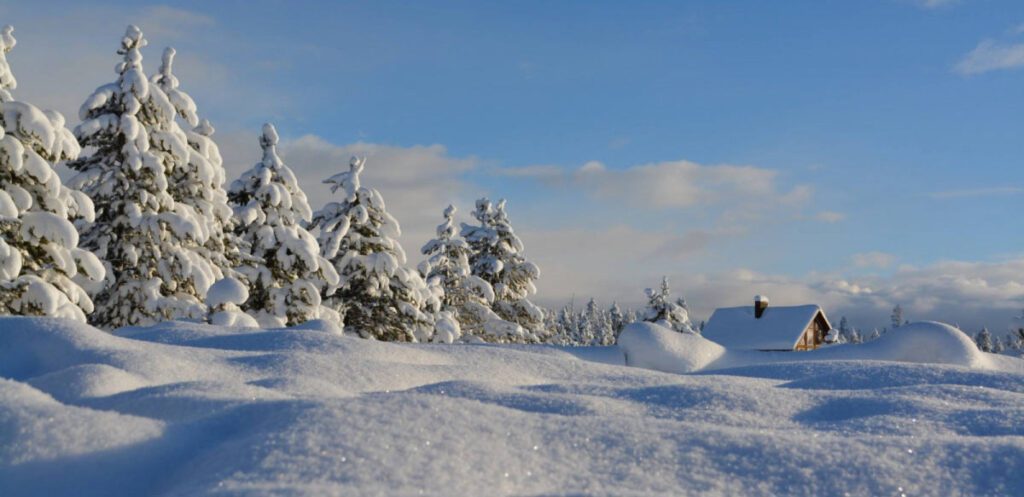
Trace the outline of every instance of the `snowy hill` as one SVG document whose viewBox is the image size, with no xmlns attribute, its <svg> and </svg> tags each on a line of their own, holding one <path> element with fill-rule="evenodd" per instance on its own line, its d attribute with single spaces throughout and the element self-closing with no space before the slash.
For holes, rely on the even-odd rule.
<svg viewBox="0 0 1024 497">
<path fill-rule="evenodd" d="M 81 324 L 38 318 L 0 318 L 0 496 L 42 495 L 755 495 L 1022 495 L 1024 483 L 1024 361 L 981 353 L 966 347 L 956 331 L 931 322 L 905 327 L 869 345 L 837 347 L 809 353 L 776 354 L 730 351 L 705 340 L 646 325 L 630 327 L 618 347 L 567 349 L 544 346 L 432 345 L 385 343 L 340 336 L 324 322 L 286 330 L 244 331 L 181 323 L 120 331 L 117 337 Z M 624 364 L 694 373 L 674 375 Z"/>
</svg>

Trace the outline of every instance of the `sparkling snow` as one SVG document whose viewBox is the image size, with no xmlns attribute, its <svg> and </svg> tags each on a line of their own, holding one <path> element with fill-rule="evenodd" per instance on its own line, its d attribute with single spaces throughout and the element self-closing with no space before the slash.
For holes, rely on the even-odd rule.
<svg viewBox="0 0 1024 497">
<path fill-rule="evenodd" d="M 1024 481 L 1024 361 L 968 350 L 954 329 L 930 322 L 903 327 L 870 344 L 832 347 L 809 353 L 766 353 L 726 350 L 697 336 L 674 333 L 651 325 L 635 325 L 624 332 L 621 347 L 565 348 L 542 346 L 402 344 L 350 338 L 320 321 L 287 330 L 246 330 L 182 323 L 119 330 L 116 336 L 74 322 L 39 318 L 0 318 L 0 496 L 40 495 L 443 495 L 1023 495 Z M 673 374 L 622 365 L 626 362 L 661 369 L 684 360 L 693 374 Z M 942 364 L 923 364 L 926 353 Z"/>
</svg>

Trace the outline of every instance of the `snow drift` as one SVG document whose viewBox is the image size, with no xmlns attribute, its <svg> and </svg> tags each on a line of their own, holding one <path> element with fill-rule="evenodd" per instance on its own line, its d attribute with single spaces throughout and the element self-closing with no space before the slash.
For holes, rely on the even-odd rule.
<svg viewBox="0 0 1024 497">
<path fill-rule="evenodd" d="M 980 361 L 968 368 L 955 348 L 959 339 L 942 326 L 909 327 L 889 340 L 931 340 L 951 353 L 941 359 L 957 365 L 858 360 L 853 352 L 873 357 L 872 348 L 843 347 L 804 354 L 736 354 L 696 336 L 669 335 L 655 326 L 633 326 L 618 347 L 574 348 L 519 346 L 400 344 L 344 337 L 322 321 L 300 329 L 254 330 L 175 322 L 120 331 L 114 336 L 82 324 L 44 318 L 0 318 L 0 493 L 3 497 L 133 495 L 170 496 L 237 495 L 844 495 L 1022 495 L 1024 487 L 1024 403 L 1024 360 Z M 615 365 L 625 359 L 634 364 L 662 367 L 681 356 L 696 374 L 677 375 Z M 926 357 L 893 343 L 891 358 L 912 361 Z M 984 353 L 973 359 L 1001 359 Z"/>
</svg>

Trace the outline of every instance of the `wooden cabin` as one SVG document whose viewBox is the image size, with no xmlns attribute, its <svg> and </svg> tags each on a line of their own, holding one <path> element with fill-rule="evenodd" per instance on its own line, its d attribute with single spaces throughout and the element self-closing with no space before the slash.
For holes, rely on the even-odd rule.
<svg viewBox="0 0 1024 497">
<path fill-rule="evenodd" d="M 749 349 L 767 351 L 800 351 L 813 350 L 826 343 L 826 337 L 832 328 L 823 310 L 817 305 L 786 306 L 770 307 L 767 297 L 757 296 L 753 306 L 719 308 L 711 316 L 702 332 L 703 337 L 726 347 L 736 349 Z"/>
</svg>

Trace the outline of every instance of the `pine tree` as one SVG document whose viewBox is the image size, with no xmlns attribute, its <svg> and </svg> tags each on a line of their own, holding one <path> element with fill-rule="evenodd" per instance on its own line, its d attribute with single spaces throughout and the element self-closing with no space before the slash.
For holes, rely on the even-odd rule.
<svg viewBox="0 0 1024 497">
<path fill-rule="evenodd" d="M 652 322 L 682 333 L 697 334 L 689 318 L 687 310 L 682 306 L 670 300 L 671 292 L 667 277 L 663 277 L 660 288 L 656 289 L 649 288 L 645 290 L 648 300 L 648 304 L 643 314 L 643 321 Z"/>
<path fill-rule="evenodd" d="M 129 26 L 118 52 L 125 58 L 117 67 L 118 81 L 99 87 L 83 104 L 80 114 L 82 121 L 74 133 L 89 153 L 67 163 L 70 168 L 79 171 L 70 184 L 88 194 L 96 207 L 95 221 L 82 229 L 82 246 L 92 251 L 106 262 L 107 285 L 96 297 L 97 307 L 89 320 L 97 326 L 108 329 L 129 325 L 143 325 L 165 319 L 205 317 L 206 311 L 203 299 L 214 278 L 212 267 L 194 250 L 205 242 L 206 229 L 191 210 L 177 204 L 168 192 L 167 174 L 189 162 L 189 150 L 185 137 L 174 121 L 175 111 L 165 94 L 157 87 L 150 85 L 143 72 L 140 49 L 146 45 L 142 32 L 136 26 Z"/>
<path fill-rule="evenodd" d="M 904 324 L 902 307 L 898 303 L 893 309 L 891 317 L 892 327 L 894 329 L 899 327 Z"/>
<path fill-rule="evenodd" d="M 94 215 L 92 202 L 83 194 L 63 186 L 53 167 L 59 161 L 76 158 L 81 150 L 73 135 L 64 126 L 64 116 L 52 111 L 43 111 L 28 103 L 15 100 L 10 92 L 16 88 L 16 81 L 5 57 L 16 44 L 12 26 L 5 26 L 0 34 L 0 160 L 0 314 L 33 315 L 67 318 L 85 322 L 87 313 L 92 312 L 93 304 L 87 294 L 74 280 L 81 274 L 94 281 L 102 280 L 104 273 L 102 264 L 92 253 L 78 247 L 79 234 L 71 221 L 78 219 L 91 221 Z"/>
<path fill-rule="evenodd" d="M 319 228 L 323 256 L 332 263 L 340 276 L 339 290 L 326 302 L 345 316 L 346 327 L 364 336 L 391 341 L 428 341 L 434 333 L 434 313 L 440 310 L 441 298 L 431 291 L 419 273 L 404 267 L 407 256 L 396 239 L 400 234 L 399 224 L 386 210 L 384 201 L 378 190 L 362 186 L 360 175 L 365 166 L 365 159 L 353 158 L 347 171 L 335 175 L 325 181 L 334 193 L 342 192 L 342 201 L 329 203 L 313 216 L 310 229 Z"/>
<path fill-rule="evenodd" d="M 264 125 L 259 141 L 263 151 L 262 159 L 232 183 L 228 195 L 238 222 L 234 232 L 249 251 L 252 262 L 239 268 L 249 285 L 249 297 L 243 308 L 265 327 L 293 325 L 312 319 L 324 319 L 341 323 L 340 315 L 329 308 L 321 305 L 321 293 L 331 295 L 339 280 L 333 266 L 320 255 L 320 248 L 316 240 L 301 224 L 311 219 L 311 212 L 306 199 L 291 169 L 281 159 L 275 150 L 279 139 L 275 128 L 269 123 Z"/>
<path fill-rule="evenodd" d="M 463 223 L 461 233 L 471 248 L 470 260 L 472 273 L 490 284 L 495 294 L 493 309 L 502 319 L 520 326 L 523 330 L 511 330 L 509 340 L 541 341 L 544 337 L 544 311 L 532 303 L 528 297 L 537 292 L 534 282 L 539 276 L 539 268 L 523 256 L 524 246 L 512 228 L 507 216 L 504 199 L 493 206 L 488 198 L 482 198 L 477 201 L 473 216 L 480 222 L 479 226 L 473 226 Z"/>
<path fill-rule="evenodd" d="M 993 352 L 993 348 L 994 348 L 992 336 L 987 328 L 982 328 L 975 337 L 975 341 L 977 346 L 980 351 L 985 352 Z"/>
<path fill-rule="evenodd" d="M 176 51 L 169 46 L 164 52 L 160 69 L 150 80 L 165 93 L 176 111 L 188 145 L 191 149 L 187 163 L 170 171 L 168 190 L 174 200 L 192 211 L 194 216 L 201 220 L 201 227 L 207 231 L 204 235 L 206 241 L 199 251 L 202 256 L 211 262 L 217 279 L 239 276 L 234 268 L 241 266 L 240 242 L 234 234 L 233 211 L 228 204 L 227 193 L 224 188 L 226 175 L 219 149 L 212 138 L 215 129 L 207 120 L 199 118 L 196 104 L 190 95 L 179 88 L 180 84 L 172 69 Z"/>
<path fill-rule="evenodd" d="M 613 302 L 613 303 L 609 311 L 610 323 L 613 333 L 616 338 L 626 324 L 625 320 L 625 316 L 617 303 Z"/>
<path fill-rule="evenodd" d="M 456 237 L 454 222 L 455 207 L 450 205 L 444 210 L 444 221 L 436 229 L 437 237 L 424 245 L 420 252 L 429 257 L 419 265 L 420 274 L 429 282 L 434 281 L 443 288 L 442 308 L 455 316 L 458 321 L 461 333 L 483 339 L 498 340 L 505 330 L 515 326 L 503 320 L 491 309 L 495 296 L 490 284 L 472 273 L 469 262 L 470 249 L 465 240 Z"/>
</svg>

